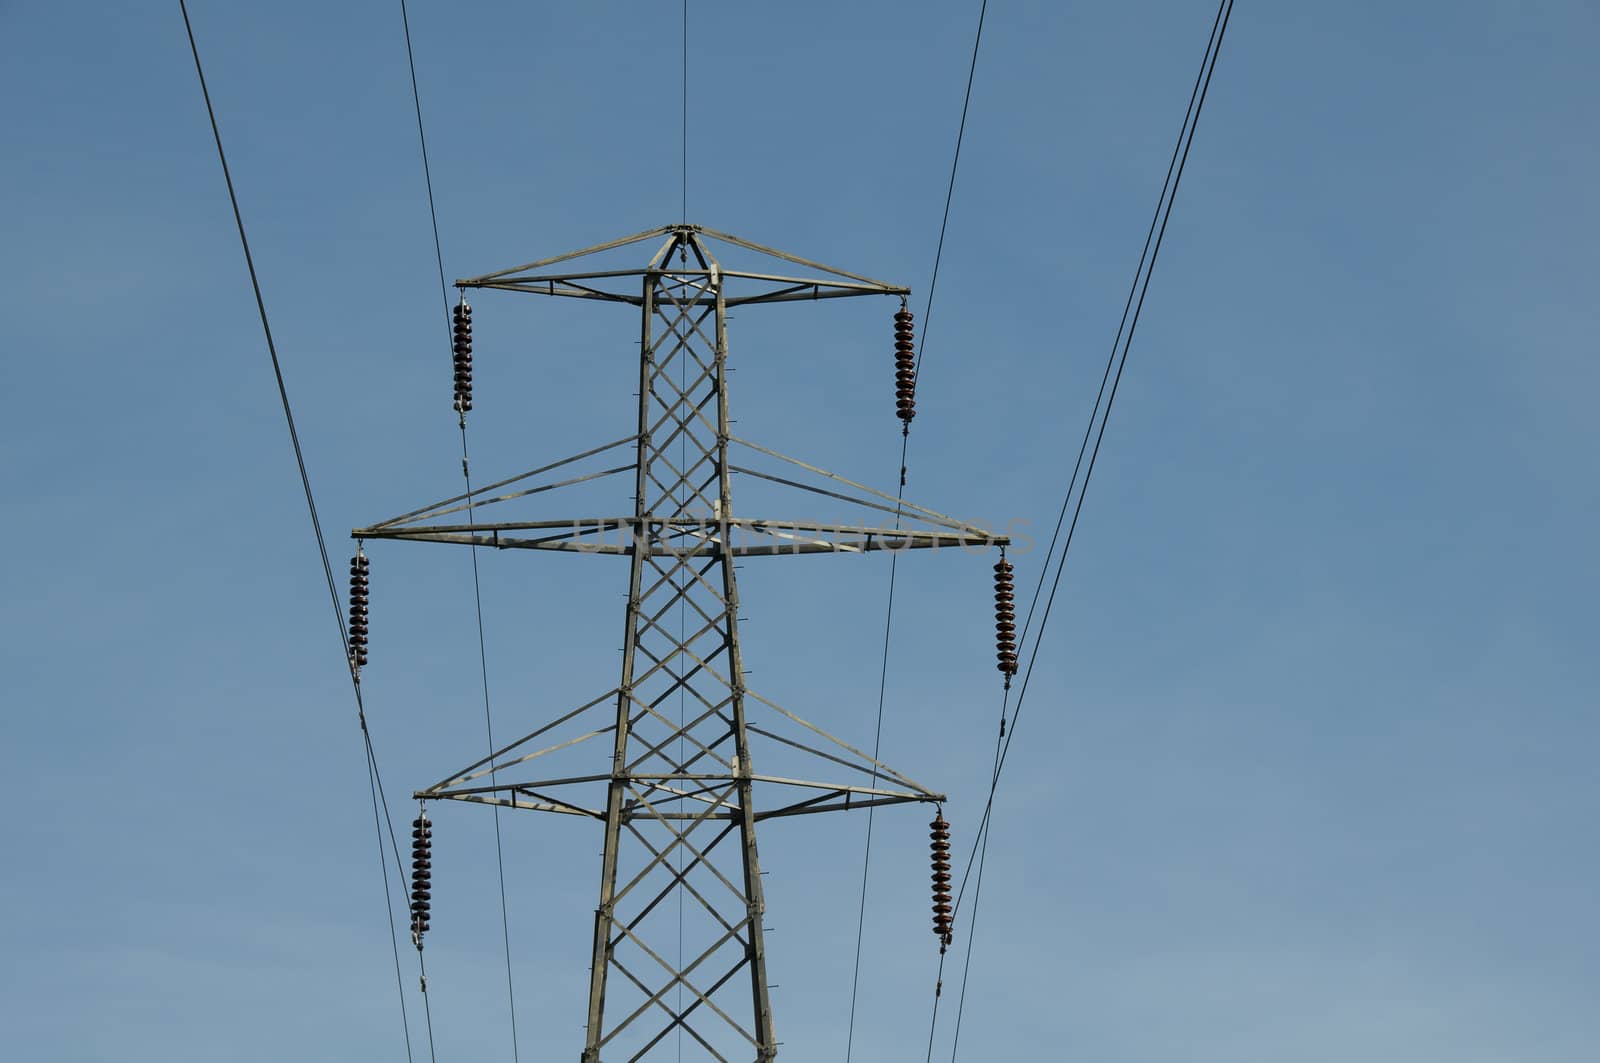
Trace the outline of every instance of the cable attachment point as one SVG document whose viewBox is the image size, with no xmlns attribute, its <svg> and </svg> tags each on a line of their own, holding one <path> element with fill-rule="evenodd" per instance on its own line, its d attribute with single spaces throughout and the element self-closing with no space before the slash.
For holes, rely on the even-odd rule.
<svg viewBox="0 0 1600 1063">
<path fill-rule="evenodd" d="M 359 669 L 367 664 L 368 626 L 368 590 L 369 562 L 358 544 L 358 552 L 350 561 L 348 641 L 347 652 L 353 668 Z"/>
<path fill-rule="evenodd" d="M 424 808 L 413 822 L 413 869 L 411 895 L 411 927 L 413 943 L 418 950 L 422 950 L 422 936 L 429 928 L 431 889 L 431 825 Z"/>
<path fill-rule="evenodd" d="M 895 326 L 894 334 L 895 340 L 896 396 L 897 417 L 902 420 L 905 432 L 909 430 L 909 424 L 915 415 L 915 399 L 916 363 L 913 315 L 903 300 L 901 307 L 894 316 Z"/>
<path fill-rule="evenodd" d="M 472 311 L 463 293 L 458 303 L 453 309 L 454 410 L 463 415 L 472 408 L 472 330 L 471 321 Z"/>
<path fill-rule="evenodd" d="M 1011 678 L 1016 674 L 1018 661 L 1015 637 L 1015 603 L 1013 576 L 1013 568 L 1002 552 L 1001 558 L 994 566 L 997 668 L 1005 677 L 1008 688 Z"/>
<path fill-rule="evenodd" d="M 950 861 L 949 823 L 943 817 L 941 808 L 930 825 L 932 877 L 933 929 L 940 942 L 942 953 L 953 941 L 953 910 L 950 891 L 951 880 Z"/>
</svg>

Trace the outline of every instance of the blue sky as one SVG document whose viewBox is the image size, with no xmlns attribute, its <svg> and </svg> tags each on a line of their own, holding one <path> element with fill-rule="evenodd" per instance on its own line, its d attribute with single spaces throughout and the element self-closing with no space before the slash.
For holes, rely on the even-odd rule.
<svg viewBox="0 0 1600 1063">
<path fill-rule="evenodd" d="M 1600 1034 L 1596 899 L 1596 417 L 1593 7 L 1581 3 L 1238 7 L 998 803 L 960 1057 L 1120 1061 L 1587 1061 Z M 0 760 L 11 783 L 0 997 L 9 1055 L 30 1061 L 403 1058 L 359 736 L 276 398 L 176 5 L 0 6 L 4 216 L 6 535 L 0 662 L 8 681 Z M 910 497 L 977 520 L 1052 520 L 1214 8 L 1208 3 L 991 4 L 911 442 Z M 453 492 L 460 472 L 398 5 L 197 4 L 192 11 L 335 560 L 347 529 Z M 689 219 L 918 289 L 927 289 L 976 4 L 695 4 L 691 9 Z M 420 3 L 411 12 L 448 274 L 477 274 L 675 220 L 679 203 L 678 11 L 640 5 L 487 5 L 467 11 Z M 898 464 L 885 305 L 742 312 L 732 330 L 742 433 L 887 487 Z M 948 792 L 958 854 L 977 824 L 999 691 L 990 656 L 987 564 L 944 555 L 902 561 L 884 737 L 885 760 Z M 380 762 L 392 796 L 476 758 L 483 734 L 467 557 L 440 546 L 374 549 L 372 662 L 365 683 Z M 628 432 L 631 318 L 488 293 L 479 300 L 474 466 L 488 477 Z M 765 691 L 853 740 L 870 737 L 888 565 L 882 558 L 780 561 L 745 574 L 746 654 Z M 625 571 L 601 558 L 484 557 L 490 681 L 499 731 L 517 731 L 612 684 Z M 841 1058 L 863 821 L 820 817 L 764 832 L 776 1022 L 786 1058 Z M 504 820 L 523 1058 L 578 1054 L 599 837 L 583 826 L 525 816 Z M 429 969 L 440 1059 L 510 1058 L 489 821 L 480 809 L 440 809 Z M 936 954 L 927 926 L 925 815 L 913 808 L 878 817 L 856 1058 L 922 1059 Z M 1017 557 L 1022 586 L 1036 578 L 1038 553 Z"/>
</svg>

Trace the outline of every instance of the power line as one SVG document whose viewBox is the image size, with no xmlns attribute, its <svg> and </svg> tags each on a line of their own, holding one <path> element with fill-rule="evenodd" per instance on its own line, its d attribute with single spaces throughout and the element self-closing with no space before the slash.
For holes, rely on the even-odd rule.
<svg viewBox="0 0 1600 1063">
<path fill-rule="evenodd" d="M 988 0 L 982 0 L 977 25 L 950 174 L 918 346 L 915 369 L 920 373 L 948 224 Z M 869 807 L 864 847 L 846 1050 L 846 1063 L 851 1059 L 859 989 L 860 969 L 875 814 L 875 808 Z M 891 555 L 885 618 L 880 682 L 872 756 L 874 763 L 880 759 L 897 572 L 898 554 L 896 550 Z M 904 422 L 901 441 L 895 527 L 900 528 L 906 483 L 910 420 Z M 939 986 L 942 982 L 944 952 L 941 948 Z M 875 766 L 871 778 L 876 786 L 877 770 Z"/>
<path fill-rule="evenodd" d="M 342 608 L 286 386 L 235 189 L 185 0 L 178 0 L 229 197 L 291 442 L 313 531 L 358 710 L 358 720 L 364 744 L 384 882 L 384 889 L 408 1061 L 412 1054 L 407 1008 L 401 977 L 387 864 L 382 852 L 383 831 L 379 818 L 380 804 L 383 818 L 389 821 L 390 840 L 393 847 L 393 828 L 364 710 L 358 667 L 352 657 Z M 396 850 L 396 865 L 404 892 L 403 869 Z"/>
<path fill-rule="evenodd" d="M 1051 587 L 1030 651 L 1016 703 L 994 770 L 974 850 L 977 866 L 972 915 L 969 919 L 968 944 L 951 1057 L 953 1063 L 959 1047 L 959 1030 L 974 939 L 977 908 L 998 781 L 1010 749 L 1041 644 L 1081 513 L 1165 234 L 1232 11 L 1233 0 L 1221 0 L 1211 32 L 1152 221 L 1112 347 L 1106 373 L 1116 363 L 1108 394 L 1102 379 L 1102 394 L 1106 395 L 1103 414 L 1099 410 L 1099 395 L 1085 432 L 1085 444 L 1092 431 L 1095 437 L 1057 563 Z M 1083 458 L 1082 445 L 1050 546 L 1053 550 Z M 1051 562 L 1048 551 L 1024 630 L 1024 638 Z M 959 908 L 973 864 L 970 858 L 956 902 Z M 1098 431 L 1093 430 L 1099 413 Z"/>
<path fill-rule="evenodd" d="M 453 338 L 450 306 L 442 259 L 442 248 L 413 51 L 406 0 L 400 3 L 414 106 L 434 244 L 444 320 L 448 336 Z M 504 867 L 503 846 L 499 805 L 493 805 L 493 818 L 510 1024 L 514 1061 L 520 1058 Z M 470 548 L 472 579 L 487 741 L 491 758 L 497 749 L 493 733 L 491 700 L 487 669 L 486 647 L 477 546 L 475 542 Z M 461 466 L 466 488 L 466 512 L 469 528 L 474 527 L 473 490 L 470 472 L 466 409 L 458 409 L 458 421 L 461 438 Z M 490 780 L 497 785 L 497 772 L 491 762 Z M 420 963 L 421 947 L 419 938 L 418 949 Z"/>
<path fill-rule="evenodd" d="M 1206 64 L 1203 59 L 1201 70 L 1197 75 L 1158 199 L 1136 267 L 1135 273 L 1108 356 L 1075 461 L 1023 626 L 1019 642 L 1026 643 L 1039 604 L 1043 596 L 1043 588 L 1076 487 L 1094 429 L 1100 418 L 1100 412 L 1123 339 L 1140 279 L 1144 275 L 1150 251 L 1178 162 L 1185 131 L 1189 126 L 1199 94 Z M 961 882 L 956 902 L 958 909 L 979 848 L 976 840 Z M 1009 685 L 1002 703 L 1000 740 L 997 744 L 996 774 L 998 772 L 1000 743 L 1006 738 L 1006 714 L 1010 694 Z M 1220 24 L 1220 16 L 1213 24 L 1204 55 L 1210 56 Z M 986 831 L 990 808 L 986 805 L 977 838 Z M 992 803 L 994 780 L 992 776 L 990 799 Z"/>
<path fill-rule="evenodd" d="M 430 1060 L 436 1060 L 433 1029 L 431 1017 L 431 1005 L 429 996 L 427 992 L 427 982 L 425 962 L 420 946 L 418 952 L 418 960 L 420 977 L 422 989 L 422 997 L 430 1057 Z"/>
<path fill-rule="evenodd" d="M 507 989 L 514 1062 L 519 1058 L 519 1044 L 509 932 L 509 921 L 504 868 L 500 806 L 492 805 Z M 477 634 L 488 746 L 492 758 L 498 748 L 494 739 L 486 657 L 486 651 L 477 546 L 475 541 L 470 550 Z M 475 540 L 475 516 L 472 505 L 473 489 L 470 474 L 467 431 L 463 412 L 460 422 L 463 476 L 466 484 L 466 515 L 470 533 Z M 491 762 L 490 779 L 492 785 L 497 785 L 497 771 Z"/>
<path fill-rule="evenodd" d="M 406 0 L 401 0 L 400 6 L 402 17 L 412 92 L 426 185 L 444 317 L 448 333 L 450 326 L 450 307 L 442 261 L 442 253 L 433 188 L 416 75 Z"/>
<path fill-rule="evenodd" d="M 682 13 L 681 118 L 681 209 L 680 220 L 687 225 L 687 121 L 688 117 L 687 94 L 688 22 L 688 0 L 682 0 L 681 9 Z"/>
<path fill-rule="evenodd" d="M 987 830 L 987 807 L 985 818 L 976 839 L 974 850 L 979 855 L 979 869 L 974 888 L 972 912 L 967 925 L 967 947 L 964 954 L 954 1033 L 952 1043 L 952 1061 L 958 1044 L 972 954 L 972 945 L 977 925 L 978 903 L 981 896 L 982 872 L 990 835 Z M 1010 691 L 1008 682 L 1002 701 L 1000 728 L 996 740 L 992 773 L 990 801 L 1001 766 L 1007 730 L 1005 713 Z M 965 889 L 965 874 L 955 903 L 958 910 Z M 933 1034 L 931 1028 L 928 1061 L 931 1063 L 932 1041 Z M 932 1027 L 937 1025 L 937 1006 L 935 1006 Z"/>
<path fill-rule="evenodd" d="M 939 959 L 933 1005 L 931 1010 L 926 1058 L 931 1063 L 935 1035 L 937 1027 L 939 1003 L 942 997 L 942 988 L 943 976 L 947 955 L 947 949 L 941 949 Z"/>
<path fill-rule="evenodd" d="M 987 0 L 982 0 L 969 71 L 942 219 L 922 328 L 922 339 L 919 344 L 916 368 L 920 371 L 937 283 L 940 263 L 947 230 L 960 155 L 969 108 L 987 4 Z"/>
<path fill-rule="evenodd" d="M 387 859 L 383 844 L 383 830 L 379 817 L 379 805 L 376 786 L 376 775 L 372 759 L 371 744 L 366 743 L 369 781 L 380 865 L 382 872 L 390 938 L 395 970 L 397 990 L 402 1006 L 402 1022 L 408 1063 L 412 1060 L 412 1051 L 408 1017 L 405 1006 L 405 996 L 398 949 L 398 940 L 395 928 L 393 897 L 387 872 Z M 400 877 L 403 884 L 403 873 Z"/>
<path fill-rule="evenodd" d="M 853 1034 L 857 1009 L 861 954 L 863 945 L 865 913 L 875 817 L 875 808 L 868 807 L 863 859 L 849 1021 L 847 1029 L 846 1063 L 850 1060 L 853 1047 Z M 875 765 L 881 758 L 881 743 L 896 583 L 898 552 L 891 552 L 890 570 L 885 617 L 879 691 L 872 757 Z M 902 436 L 900 466 L 902 471 L 898 499 L 903 501 L 909 424 Z M 898 530 L 901 518 L 898 500 L 894 526 Z M 874 765 L 871 785 L 877 786 L 878 774 Z"/>
</svg>

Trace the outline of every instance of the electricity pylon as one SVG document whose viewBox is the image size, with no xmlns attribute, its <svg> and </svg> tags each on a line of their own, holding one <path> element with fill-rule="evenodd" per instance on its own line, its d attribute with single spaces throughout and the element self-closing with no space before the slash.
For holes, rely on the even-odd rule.
<svg viewBox="0 0 1600 1063">
<path fill-rule="evenodd" d="M 679 1029 L 711 1058 L 772 1060 L 778 1052 L 768 991 L 757 824 L 774 818 L 906 802 L 942 803 L 944 798 L 747 687 L 740 640 L 736 559 L 778 555 L 1004 546 L 1008 539 L 732 436 L 728 403 L 726 311 L 738 306 L 855 296 L 907 297 L 909 290 L 818 264 L 698 226 L 679 224 L 457 283 L 462 290 L 488 288 L 629 304 L 641 310 L 637 428 L 632 435 L 354 533 L 357 539 L 396 539 L 627 556 L 630 572 L 620 680 L 613 688 L 415 795 L 593 818 L 605 828 L 594 929 L 584 1062 L 643 1058 Z M 480 521 L 477 512 L 557 489 L 630 473 L 635 483 L 632 516 Z M 734 507 L 734 476 L 813 493 L 894 518 L 894 526 L 750 518 Z M 644 268 L 574 270 L 575 261 L 658 239 L 662 242 Z M 781 262 L 778 273 L 725 267 L 711 249 L 733 256 Z M 596 739 L 611 746 L 610 763 L 577 759 Z M 619 450 L 632 452 L 624 465 L 582 471 Z M 845 781 L 814 781 L 805 769 L 821 764 Z"/>
</svg>

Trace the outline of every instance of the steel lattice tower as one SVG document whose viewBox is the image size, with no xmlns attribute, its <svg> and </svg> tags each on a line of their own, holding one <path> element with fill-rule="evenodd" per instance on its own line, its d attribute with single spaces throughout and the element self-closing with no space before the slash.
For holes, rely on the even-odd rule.
<svg viewBox="0 0 1600 1063">
<path fill-rule="evenodd" d="M 746 687 L 740 640 L 736 559 L 758 556 L 1005 545 L 1005 538 L 732 436 L 728 417 L 727 310 L 754 304 L 871 295 L 905 298 L 909 291 L 686 223 L 665 227 L 574 253 L 456 282 L 459 288 L 488 288 L 625 303 L 640 310 L 637 430 L 633 435 L 354 533 L 357 539 L 399 539 L 627 556 L 630 572 L 621 672 L 618 685 L 416 795 L 421 800 L 452 799 L 592 818 L 604 826 L 604 845 L 594 929 L 584 1063 L 645 1057 L 680 1029 L 711 1059 L 774 1059 L 777 1049 L 768 991 L 756 825 L 773 818 L 904 802 L 941 803 L 944 798 Z M 635 489 L 631 516 L 481 522 L 478 510 L 597 479 L 632 473 Z M 734 476 L 750 476 L 778 489 L 807 491 L 894 518 L 894 526 L 755 519 L 739 515 L 732 492 Z M 575 260 L 654 240 L 662 241 L 644 268 L 574 270 Z M 724 267 L 712 248 L 779 265 L 801 276 Z M 631 462 L 584 473 L 585 464 L 628 449 Z M 814 781 L 805 766 L 847 773 L 842 781 Z M 590 749 L 598 742 L 611 746 L 609 766 Z M 771 767 L 781 762 L 798 766 L 791 776 Z M 783 476 L 754 466 L 782 466 Z"/>
</svg>

